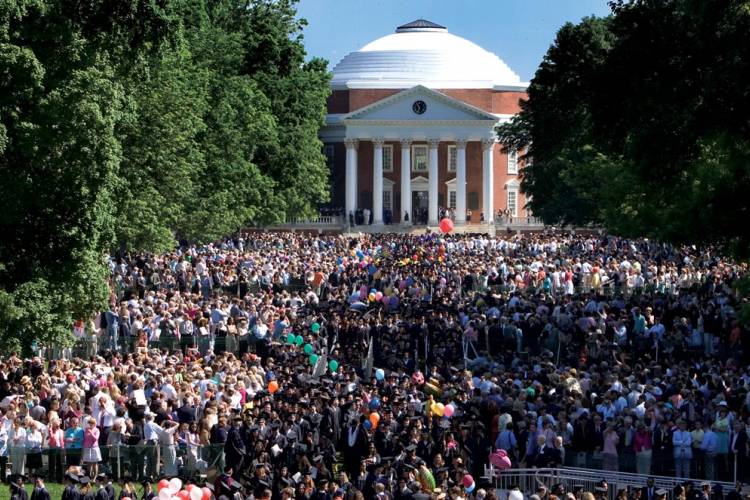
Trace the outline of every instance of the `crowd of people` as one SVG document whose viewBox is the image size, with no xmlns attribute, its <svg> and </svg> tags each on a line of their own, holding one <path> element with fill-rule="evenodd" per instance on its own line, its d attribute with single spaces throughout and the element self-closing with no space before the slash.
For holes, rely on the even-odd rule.
<svg viewBox="0 0 750 500">
<path fill-rule="evenodd" d="M 162 477 L 206 478 L 216 498 L 415 500 L 494 499 L 497 494 L 485 477 L 486 467 L 543 468 L 570 466 L 715 481 L 746 481 L 750 475 L 750 333 L 741 320 L 746 301 L 739 290 L 747 265 L 724 258 L 710 248 L 683 247 L 596 235 L 552 234 L 487 236 L 483 235 L 387 234 L 352 237 L 256 232 L 204 246 L 185 246 L 164 255 L 119 255 L 111 257 L 111 309 L 75 325 L 76 347 L 42 346 L 33 358 L 10 354 L 0 358 L 0 477 L 9 464 L 13 478 L 42 473 L 48 480 L 150 482 Z M 542 498 L 552 500 L 571 493 L 547 491 Z M 645 497 L 627 492 L 624 497 L 658 500 L 648 489 Z M 699 486 L 685 498 L 701 498 Z M 599 493 L 579 491 L 576 498 Z"/>
</svg>

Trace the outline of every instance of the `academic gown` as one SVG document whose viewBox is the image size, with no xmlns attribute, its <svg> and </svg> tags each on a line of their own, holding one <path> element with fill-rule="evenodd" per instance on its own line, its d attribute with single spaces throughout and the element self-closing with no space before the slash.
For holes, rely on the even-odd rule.
<svg viewBox="0 0 750 500">
<path fill-rule="evenodd" d="M 81 500 L 81 494 L 74 485 L 69 485 L 65 487 L 65 488 L 61 497 L 61 500 Z"/>
<path fill-rule="evenodd" d="M 32 500 L 50 500 L 50 496 L 48 491 L 44 488 L 34 488 L 32 492 L 31 499 Z"/>
</svg>

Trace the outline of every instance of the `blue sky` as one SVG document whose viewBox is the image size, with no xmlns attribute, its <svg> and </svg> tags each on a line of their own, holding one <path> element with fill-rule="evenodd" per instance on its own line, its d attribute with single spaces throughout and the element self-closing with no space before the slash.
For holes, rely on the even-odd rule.
<svg viewBox="0 0 750 500">
<path fill-rule="evenodd" d="M 444 25 L 452 33 L 468 39 L 499 56 L 525 81 L 530 80 L 552 41 L 558 28 L 568 21 L 575 22 L 588 15 L 607 15 L 609 11 L 606 0 L 300 0 L 298 11 L 309 23 L 304 32 L 306 49 L 309 55 L 327 58 L 331 68 L 349 52 L 356 50 L 372 40 L 393 32 L 398 25 L 422 18 Z"/>
</svg>

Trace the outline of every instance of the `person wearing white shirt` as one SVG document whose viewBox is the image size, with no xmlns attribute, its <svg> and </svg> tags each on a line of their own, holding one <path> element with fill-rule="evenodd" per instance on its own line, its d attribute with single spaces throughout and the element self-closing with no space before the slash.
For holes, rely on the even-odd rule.
<svg viewBox="0 0 750 500">
<path fill-rule="evenodd" d="M 161 447 L 161 456 L 164 466 L 163 474 L 168 477 L 174 477 L 178 475 L 176 451 L 174 435 L 179 427 L 178 423 L 170 421 L 164 421 L 164 427 L 154 424 L 154 429 L 158 436 L 159 443 Z"/>
<path fill-rule="evenodd" d="M 26 468 L 33 472 L 42 467 L 42 447 L 44 439 L 42 434 L 35 424 L 34 420 L 29 417 L 26 421 L 26 437 L 25 435 Z"/>
<path fill-rule="evenodd" d="M 690 465 L 692 458 L 692 435 L 686 428 L 686 422 L 681 420 L 678 424 L 678 429 L 673 434 L 673 449 L 676 473 L 676 477 L 687 478 L 690 474 Z"/>
<path fill-rule="evenodd" d="M 10 453 L 9 454 L 12 465 L 12 474 L 24 474 L 25 470 L 26 454 L 25 456 L 26 430 L 22 424 L 22 421 L 20 417 L 16 417 L 8 433 L 8 440 Z"/>
</svg>

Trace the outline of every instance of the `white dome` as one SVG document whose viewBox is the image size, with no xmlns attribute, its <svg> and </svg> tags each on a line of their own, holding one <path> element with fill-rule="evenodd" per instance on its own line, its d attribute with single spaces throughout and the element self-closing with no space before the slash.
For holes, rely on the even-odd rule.
<svg viewBox="0 0 750 500">
<path fill-rule="evenodd" d="M 408 88 L 419 84 L 434 89 L 526 88 L 526 84 L 496 55 L 463 38 L 450 34 L 445 27 L 423 20 L 418 20 L 399 27 L 395 33 L 382 37 L 347 55 L 333 69 L 332 85 L 334 89 L 351 88 Z"/>
</svg>

